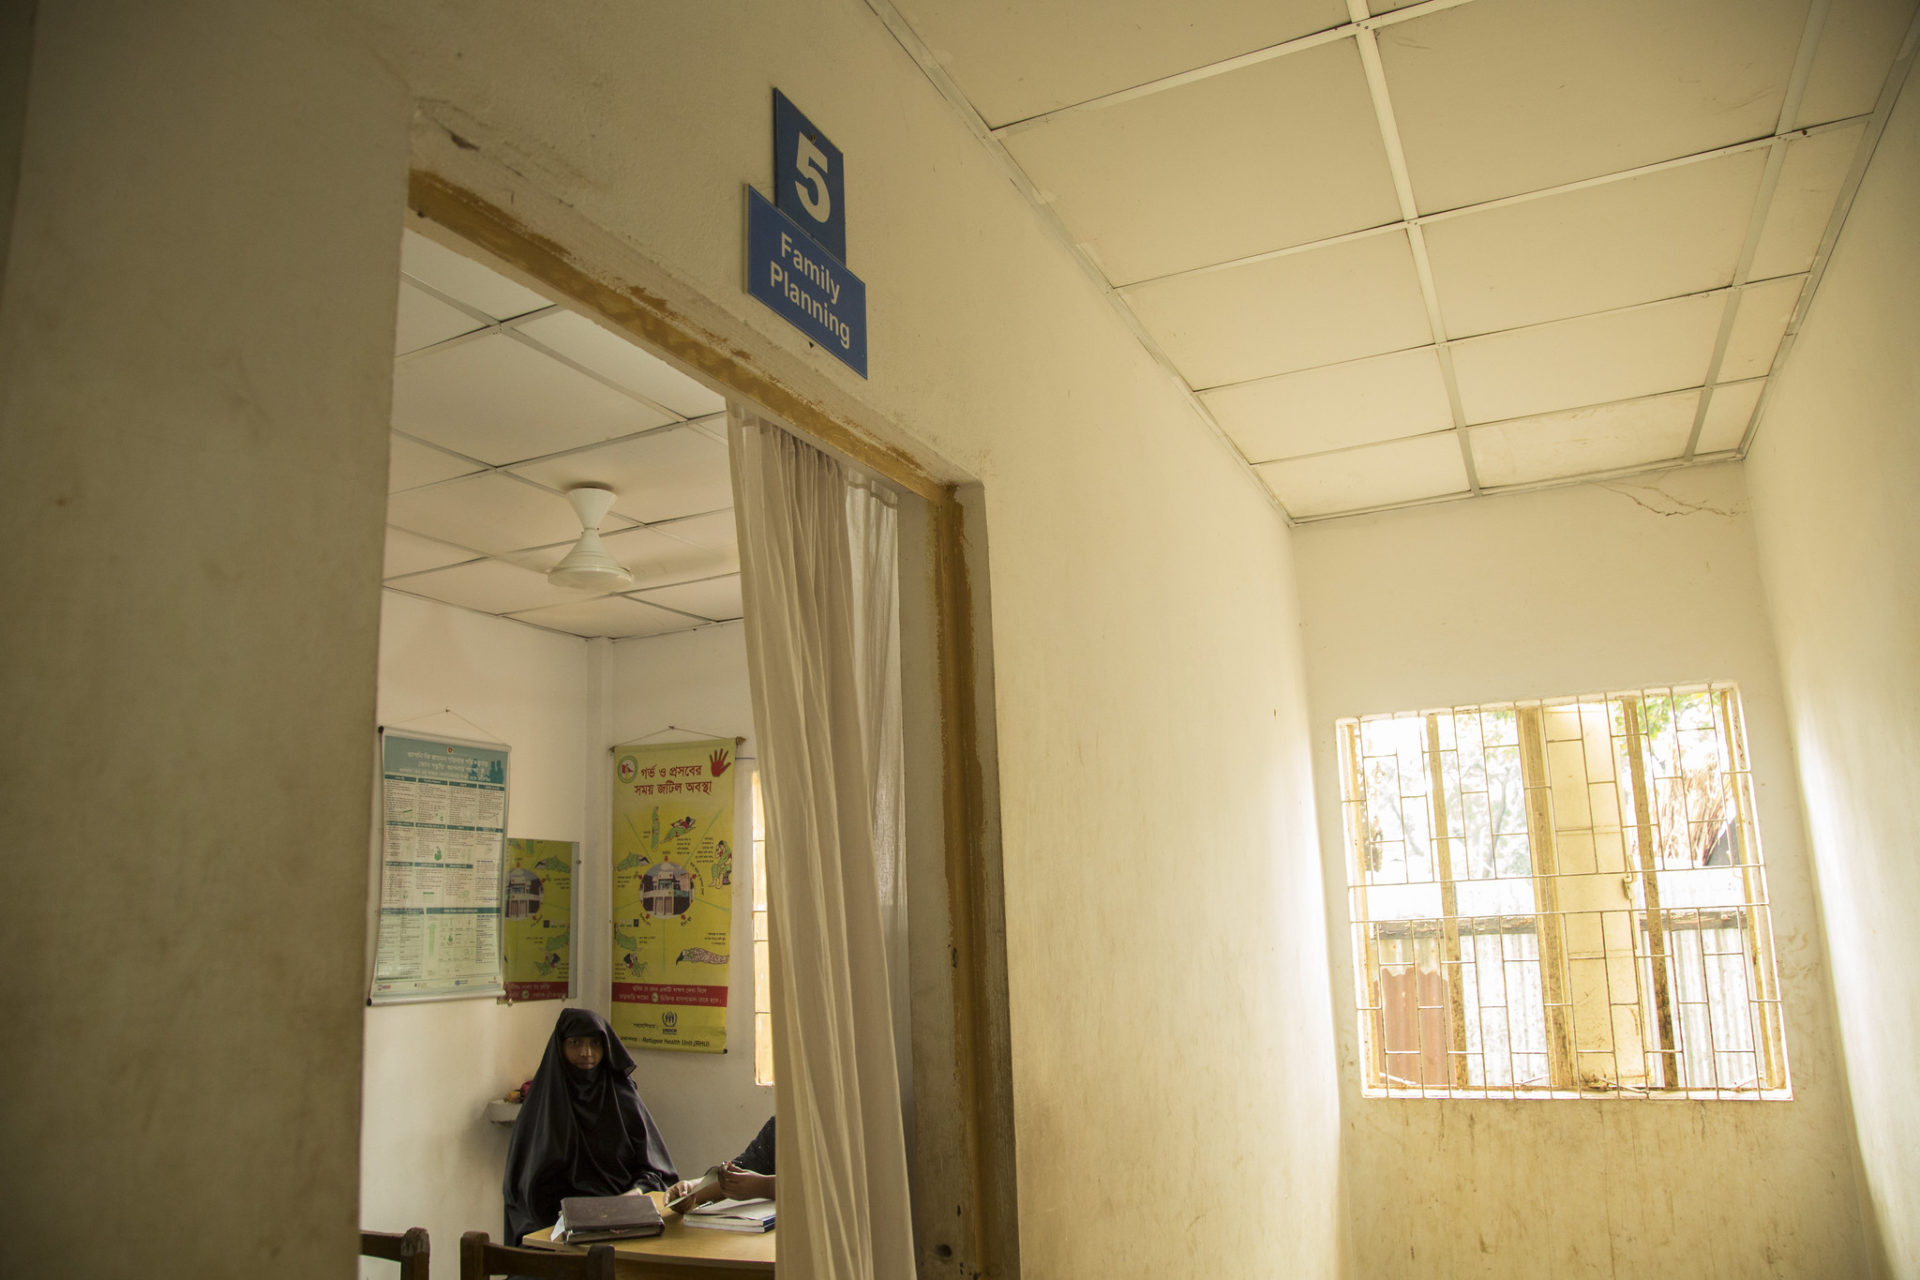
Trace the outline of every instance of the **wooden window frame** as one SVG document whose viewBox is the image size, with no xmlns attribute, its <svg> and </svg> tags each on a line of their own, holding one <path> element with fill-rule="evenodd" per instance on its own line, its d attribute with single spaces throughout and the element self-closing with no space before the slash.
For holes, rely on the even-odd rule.
<svg viewBox="0 0 1920 1280">
<path fill-rule="evenodd" d="M 1753 784 L 1737 689 L 1719 684 L 1675 687 L 1665 694 L 1709 695 L 1733 794 L 1730 826 L 1744 895 L 1740 905 L 1664 906 L 1643 691 L 1458 707 L 1391 716 L 1342 719 L 1336 727 L 1363 1092 L 1370 1096 L 1429 1098 L 1647 1096 L 1774 1100 L 1791 1098 L 1778 976 L 1753 799 Z M 1461 917 L 1443 757 L 1442 716 L 1509 710 L 1513 712 L 1526 826 L 1547 1072 L 1544 1085 L 1472 1084 L 1462 934 L 1486 932 L 1478 917 Z M 1644 1020 L 1635 1054 L 1647 1068 L 1645 1086 L 1581 1077 L 1572 963 L 1561 894 L 1563 880 L 1545 721 L 1547 710 L 1593 703 L 1622 709 L 1623 733 L 1609 736 L 1630 777 L 1631 812 L 1621 814 L 1622 830 L 1634 833 L 1624 880 L 1638 880 L 1642 896 L 1622 909 L 1581 909 L 1574 914 L 1627 916 L 1631 953 L 1613 952 L 1601 924 L 1600 959 L 1607 980 L 1605 1009 L 1635 1008 Z M 1361 738 L 1363 719 L 1418 720 L 1422 729 L 1433 880 L 1441 904 L 1439 916 L 1374 920 L 1369 890 L 1395 882 L 1373 880 Z M 1676 994 L 1672 989 L 1673 930 L 1689 922 L 1697 932 L 1710 914 L 1737 925 L 1742 941 L 1756 1072 L 1753 1086 L 1688 1084 Z M 1409 1051 L 1390 1047 L 1380 942 L 1402 936 L 1435 938 L 1444 972 L 1446 1085 L 1435 1087 L 1424 1067 L 1417 1081 L 1389 1072 L 1389 1058 Z M 1614 1000 L 1612 967 L 1630 957 L 1636 985 L 1631 1006 Z M 1431 1054 L 1415 1021 L 1416 1053 L 1423 1061 Z M 1710 1047 L 1714 1004 L 1706 1004 Z M 1610 1041 L 1616 1070 L 1620 1064 L 1618 1044 Z M 1416 798 L 1400 792 L 1402 805 Z"/>
</svg>

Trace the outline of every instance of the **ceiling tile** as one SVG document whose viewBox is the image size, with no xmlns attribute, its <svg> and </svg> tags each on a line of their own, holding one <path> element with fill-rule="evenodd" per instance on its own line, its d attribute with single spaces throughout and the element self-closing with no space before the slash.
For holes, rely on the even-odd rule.
<svg viewBox="0 0 1920 1280">
<path fill-rule="evenodd" d="M 1325 248 L 1271 258 L 1261 262 L 1143 284 L 1123 291 L 1125 300 L 1194 388 L 1207 388 L 1428 344 L 1432 338 L 1406 234 L 1395 230 Z"/>
<path fill-rule="evenodd" d="M 1696 455 L 1713 453 L 1737 449 L 1743 439 L 1766 382 L 1763 377 L 1746 381 L 1718 384 L 1713 389 L 1695 451 Z"/>
<path fill-rule="evenodd" d="M 1871 112 L 1890 68 L 1906 26 L 1915 10 L 1913 0 L 1833 0 L 1826 16 L 1794 126 L 1798 127 Z"/>
<path fill-rule="evenodd" d="M 495 465 L 515 462 L 630 434 L 675 420 L 511 338 L 495 333 L 447 348 L 428 351 L 396 366 L 391 425 L 414 435 Z"/>
<path fill-rule="evenodd" d="M 635 588 L 709 577 L 740 570 L 734 512 L 730 510 L 651 527 L 651 531 L 661 533 L 677 544 L 676 548 L 662 552 L 656 557 L 630 566 L 635 571 Z"/>
<path fill-rule="evenodd" d="M 728 426 L 724 415 L 720 416 L 712 416 L 691 420 L 688 424 L 689 429 L 699 432 L 723 444 L 728 442 Z"/>
<path fill-rule="evenodd" d="M 403 279 L 399 287 L 396 322 L 395 355 L 405 354 L 483 327 L 483 322 L 436 298 Z"/>
<path fill-rule="evenodd" d="M 1726 304 L 1724 293 L 1710 293 L 1465 340 L 1451 346 L 1464 411 L 1469 422 L 1484 423 L 1702 385 Z"/>
<path fill-rule="evenodd" d="M 1731 381 L 1762 376 L 1770 372 L 1774 358 L 1805 281 L 1804 276 L 1792 276 L 1747 287 L 1743 293 L 1718 374 L 1722 381 Z"/>
<path fill-rule="evenodd" d="M 1352 41 L 1343 40 L 1122 103 L 1061 116 L 1036 127 L 1004 135 L 1002 140 L 1039 189 L 1046 194 L 1076 241 L 1085 244 L 1115 284 L 1132 282 L 1393 222 L 1400 214 L 1357 50 Z"/>
<path fill-rule="evenodd" d="M 682 584 L 634 594 L 635 598 L 715 621 L 738 619 L 743 613 L 740 575 L 736 573 L 707 580 Z"/>
<path fill-rule="evenodd" d="M 1425 498 L 1464 493 L 1468 486 L 1456 432 L 1448 431 L 1436 435 L 1263 464 L 1254 469 L 1291 514 L 1298 518 L 1345 512 Z"/>
<path fill-rule="evenodd" d="M 418 535 L 389 525 L 386 530 L 383 578 L 390 578 L 477 559 L 477 552 Z"/>
<path fill-rule="evenodd" d="M 633 591 L 709 578 L 740 571 L 739 556 L 731 540 L 700 543 L 671 536 L 655 528 L 637 527 L 606 535 L 602 539 L 607 551 L 634 575 Z M 572 543 L 566 542 L 510 554 L 512 562 L 542 571 L 557 563 Z M 712 518 L 703 517 L 696 520 L 671 522 L 663 528 L 679 530 Z M 714 531 L 701 527 L 692 532 L 714 536 Z M 719 516 L 731 525 L 732 513 L 727 511 Z"/>
<path fill-rule="evenodd" d="M 1807 0 L 1605 0 L 1479 0 L 1381 29 L 1377 39 L 1420 211 L 1443 210 L 1671 159 L 1772 133 L 1804 26 Z"/>
<path fill-rule="evenodd" d="M 496 559 L 485 559 L 395 579 L 387 584 L 395 589 L 489 613 L 503 614 L 545 606 L 578 603 L 588 594 L 550 584 L 544 574 Z"/>
<path fill-rule="evenodd" d="M 658 358 L 626 338 L 577 313 L 557 310 L 514 326 L 514 330 L 628 390 L 645 397 L 682 416 L 691 417 L 723 411 L 726 403 L 721 395 Z"/>
<path fill-rule="evenodd" d="M 1789 143 L 1748 278 L 1759 279 L 1809 271 L 1864 130 L 1864 124 L 1832 130 Z"/>
<path fill-rule="evenodd" d="M 560 491 L 582 485 L 600 485 L 616 492 L 613 511 L 644 523 L 731 508 L 732 492 L 727 447 L 706 434 L 684 426 L 517 466 L 514 472 Z"/>
<path fill-rule="evenodd" d="M 1081 0 L 1036 0 L 986 6 L 964 0 L 898 0 L 896 7 L 939 58 L 975 108 L 991 124 L 1000 125 L 1343 24 L 1349 15 L 1340 0 L 1216 0 L 1202 7 L 1169 5 L 1162 0 L 1103 0 L 1095 18 Z"/>
<path fill-rule="evenodd" d="M 403 232 L 401 272 L 441 293 L 496 319 L 505 319 L 552 305 L 546 298 L 474 260 L 410 230 Z"/>
<path fill-rule="evenodd" d="M 1732 281 L 1765 162 L 1765 152 L 1757 149 L 1636 177 L 1426 223 L 1425 234 L 1441 307 L 1450 337 L 1464 337 L 1723 287 Z"/>
<path fill-rule="evenodd" d="M 480 464 L 390 432 L 389 492 L 396 492 L 472 473 L 484 469 Z"/>
<path fill-rule="evenodd" d="M 1435 348 L 1427 347 L 1298 372 L 1206 392 L 1200 396 L 1248 461 L 1256 463 L 1443 430 L 1454 425 L 1445 385 Z"/>
<path fill-rule="evenodd" d="M 565 496 L 548 493 L 527 483 L 499 473 L 489 472 L 392 495 L 389 500 L 389 523 L 409 531 L 494 554 L 564 542 L 569 544 L 579 536 L 579 522 Z M 629 522 L 611 514 L 601 526 L 604 531 L 629 527 Z"/>
<path fill-rule="evenodd" d="M 681 519 L 677 519 L 650 526 L 656 531 L 689 544 L 723 551 L 737 556 L 737 529 L 734 511 L 729 509 Z"/>
<path fill-rule="evenodd" d="M 1699 397 L 1697 389 L 1683 392 L 1470 428 L 1470 441 L 1480 482 L 1487 487 L 1530 483 L 1677 459 L 1686 447 Z"/>
<path fill-rule="evenodd" d="M 520 612 L 514 615 L 518 620 L 587 637 L 625 638 L 655 635 L 691 629 L 705 624 L 700 620 L 653 607 L 621 596 L 608 597 Z"/>
</svg>

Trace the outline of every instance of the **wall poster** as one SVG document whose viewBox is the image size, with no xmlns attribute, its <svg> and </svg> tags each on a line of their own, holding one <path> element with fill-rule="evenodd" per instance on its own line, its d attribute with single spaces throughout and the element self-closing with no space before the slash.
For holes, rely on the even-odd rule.
<svg viewBox="0 0 1920 1280">
<path fill-rule="evenodd" d="M 382 794 L 382 839 L 379 923 L 370 1003 L 500 994 L 502 990 L 500 934 L 502 866 L 507 802 L 507 746 L 440 738 L 381 731 Z"/>
<path fill-rule="evenodd" d="M 575 842 L 513 838 L 508 840 L 503 931 L 503 964 L 506 998 L 510 1001 L 565 999 L 570 995 L 572 886 L 577 850 Z"/>
<path fill-rule="evenodd" d="M 735 741 L 721 740 L 616 747 L 612 754 L 612 1025 L 628 1047 L 717 1053 L 725 1051 L 732 909 Z"/>
</svg>

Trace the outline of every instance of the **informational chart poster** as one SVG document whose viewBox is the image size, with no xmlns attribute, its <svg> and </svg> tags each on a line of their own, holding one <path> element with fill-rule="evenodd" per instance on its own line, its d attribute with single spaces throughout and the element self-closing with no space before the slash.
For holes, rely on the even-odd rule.
<svg viewBox="0 0 1920 1280">
<path fill-rule="evenodd" d="M 617 747 L 612 754 L 612 1024 L 628 1047 L 719 1053 L 726 1047 L 734 861 L 734 740 Z"/>
<path fill-rule="evenodd" d="M 503 950 L 505 993 L 510 1001 L 564 999 L 570 994 L 573 884 L 577 847 L 573 842 L 530 839 L 508 839 L 503 920 Z"/>
<path fill-rule="evenodd" d="M 383 817 L 379 926 L 370 999 L 373 1003 L 501 994 L 501 891 L 506 819 L 508 750 L 505 746 L 382 731 Z"/>
</svg>

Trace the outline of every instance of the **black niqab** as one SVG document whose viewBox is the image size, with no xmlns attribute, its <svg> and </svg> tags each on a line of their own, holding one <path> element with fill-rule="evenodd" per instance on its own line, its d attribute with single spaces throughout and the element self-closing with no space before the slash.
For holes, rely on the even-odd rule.
<svg viewBox="0 0 1920 1280">
<path fill-rule="evenodd" d="M 503 1190 L 509 1243 L 517 1245 L 525 1234 L 556 1222 L 563 1196 L 620 1195 L 633 1187 L 664 1191 L 678 1180 L 664 1142 L 629 1077 L 636 1064 L 604 1018 L 591 1010 L 568 1008 L 560 1013 L 510 1139 Z M 597 1035 L 603 1043 L 603 1059 L 589 1072 L 568 1063 L 563 1046 L 567 1037 Z"/>
</svg>

